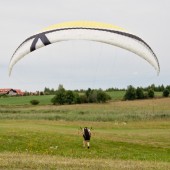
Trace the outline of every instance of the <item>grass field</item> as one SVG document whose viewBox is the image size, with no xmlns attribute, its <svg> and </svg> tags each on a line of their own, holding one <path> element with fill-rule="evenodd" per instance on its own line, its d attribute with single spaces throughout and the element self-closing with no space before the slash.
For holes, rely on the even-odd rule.
<svg viewBox="0 0 170 170">
<path fill-rule="evenodd" d="M 55 96 L 53 95 L 44 95 L 40 96 L 27 96 L 11 97 L 0 97 L 0 105 L 30 105 L 30 101 L 34 99 L 38 100 L 40 101 L 40 105 L 47 105 L 51 104 L 51 99 Z M 123 100 L 123 96 L 125 95 L 125 91 L 114 91 L 110 92 L 106 92 L 111 96 L 112 100 L 113 101 L 118 101 Z M 155 96 L 158 97 L 162 96 L 162 92 L 155 92 Z"/>
<path fill-rule="evenodd" d="M 160 98 L 162 99 L 129 101 L 115 101 L 104 104 L 65 105 L 61 106 L 46 105 L 44 100 L 44 104 L 37 106 L 18 104 L 18 101 L 12 105 L 0 105 L 0 169 L 118 169 L 122 170 L 129 169 L 136 170 L 151 169 L 170 170 L 170 98 Z M 86 126 L 93 127 L 92 132 L 91 149 L 82 148 L 82 136 L 80 132 L 80 128 Z"/>
<path fill-rule="evenodd" d="M 0 105 L 30 105 L 30 101 L 35 99 L 40 101 L 41 106 L 42 105 L 46 105 L 51 104 L 50 100 L 52 99 L 54 95 L 43 95 L 41 96 L 26 96 L 10 97 L 1 97 L 0 100 Z"/>
</svg>

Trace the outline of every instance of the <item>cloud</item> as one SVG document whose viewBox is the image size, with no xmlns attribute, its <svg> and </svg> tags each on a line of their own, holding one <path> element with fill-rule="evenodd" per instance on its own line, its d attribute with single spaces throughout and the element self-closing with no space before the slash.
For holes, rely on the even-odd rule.
<svg viewBox="0 0 170 170">
<path fill-rule="evenodd" d="M 169 8 L 170 4 L 169 0 L 159 1 L 151 0 L 149 1 L 145 0 L 137 2 L 134 0 L 123 1 L 125 0 L 88 0 L 84 1 L 76 0 L 51 0 L 47 1 L 35 0 L 24 1 L 18 0 L 13 1 L 7 0 L 1 3 L 0 17 L 1 21 L 1 31 L 0 35 L 1 39 L 0 74 L 1 78 L 0 87 L 11 87 L 20 88 L 26 90 L 37 90 L 42 89 L 46 86 L 52 87 L 56 87 L 61 83 L 71 89 L 78 88 L 98 87 L 105 88 L 114 86 L 117 87 L 125 87 L 130 84 L 142 86 L 154 83 L 159 84 L 169 84 L 169 65 L 170 59 L 168 56 L 169 52 L 170 24 L 169 22 L 170 18 Z M 26 57 L 17 64 L 11 77 L 8 77 L 8 66 L 10 58 L 17 47 L 23 40 L 44 27 L 61 22 L 70 21 L 75 20 L 86 20 L 104 22 L 118 25 L 127 29 L 143 38 L 153 48 L 159 59 L 161 67 L 161 72 L 158 78 L 153 69 L 144 61 L 132 54 L 124 50 L 97 43 L 80 41 L 65 42 L 42 49 Z"/>
</svg>

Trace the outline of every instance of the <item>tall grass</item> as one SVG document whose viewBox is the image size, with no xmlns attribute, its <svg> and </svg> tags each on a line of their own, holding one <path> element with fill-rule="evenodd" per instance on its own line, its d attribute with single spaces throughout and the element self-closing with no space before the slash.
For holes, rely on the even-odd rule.
<svg viewBox="0 0 170 170">
<path fill-rule="evenodd" d="M 0 119 L 19 119 L 32 120 L 36 119 L 43 120 L 62 120 L 73 121 L 77 120 L 88 121 L 128 121 L 151 120 L 165 120 L 170 119 L 170 108 L 169 101 L 170 103 L 170 98 L 166 98 L 162 99 L 149 100 L 127 101 L 123 101 L 111 102 L 103 104 L 91 104 L 73 105 L 53 106 L 55 105 L 37 106 L 32 106 L 28 105 L 27 107 L 19 106 L 4 106 L 0 108 Z"/>
<path fill-rule="evenodd" d="M 105 159 L 97 158 L 99 159 L 83 158 L 73 158 L 63 157 L 55 155 L 56 156 L 45 155 L 41 155 L 26 153 L 12 153 L 6 152 L 4 153 L 0 153 L 0 157 L 1 161 L 0 168 L 3 169 L 48 169 L 77 170 L 98 170 L 102 169 L 107 170 L 156 170 L 166 170 L 170 169 L 170 164 L 166 162 L 146 161 L 127 160 L 109 159 Z"/>
</svg>

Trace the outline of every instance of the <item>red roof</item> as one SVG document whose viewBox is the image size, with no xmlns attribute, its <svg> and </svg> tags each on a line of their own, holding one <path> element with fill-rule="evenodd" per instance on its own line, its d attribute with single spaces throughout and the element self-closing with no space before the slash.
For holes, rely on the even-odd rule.
<svg viewBox="0 0 170 170">
<path fill-rule="evenodd" d="M 11 90 L 17 91 L 15 92 L 19 95 L 24 95 L 24 92 L 23 92 L 19 89 L 5 88 L 4 89 L 0 89 L 0 94 L 6 94 Z"/>
<path fill-rule="evenodd" d="M 16 94 L 23 95 L 24 95 L 24 91 L 23 93 L 20 89 L 13 89 L 18 93 Z"/>
</svg>

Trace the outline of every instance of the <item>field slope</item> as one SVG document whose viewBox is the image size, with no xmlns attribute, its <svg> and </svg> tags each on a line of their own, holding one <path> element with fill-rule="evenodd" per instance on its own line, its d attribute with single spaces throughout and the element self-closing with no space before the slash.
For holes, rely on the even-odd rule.
<svg viewBox="0 0 170 170">
<path fill-rule="evenodd" d="M 164 99 L 129 101 L 116 101 L 104 104 L 63 105 L 65 106 L 42 105 L 38 106 L 24 105 L 1 105 L 0 110 L 0 169 L 118 169 L 122 170 L 129 169 L 139 170 L 146 169 L 150 170 L 161 169 L 170 169 L 170 98 L 164 98 Z M 92 137 L 90 150 L 82 147 L 82 136 L 80 128 L 86 126 L 92 127 Z"/>
</svg>

